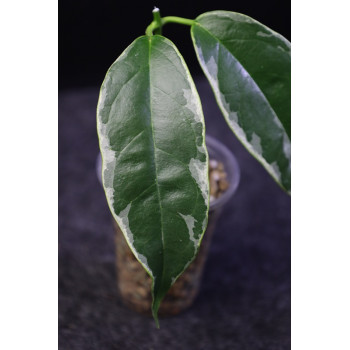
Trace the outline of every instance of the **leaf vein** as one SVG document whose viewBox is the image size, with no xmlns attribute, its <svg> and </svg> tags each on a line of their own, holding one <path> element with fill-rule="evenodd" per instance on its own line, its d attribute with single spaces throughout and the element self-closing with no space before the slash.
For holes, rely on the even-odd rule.
<svg viewBox="0 0 350 350">
<path fill-rule="evenodd" d="M 119 158 L 125 150 L 126 149 L 131 145 L 129 144 L 132 144 L 141 134 L 145 132 L 145 130 L 142 130 L 142 131 L 138 133 L 135 137 L 133 137 L 131 141 L 124 147 L 123 148 L 122 150 L 118 152 L 118 154 L 117 161 Z"/>
<path fill-rule="evenodd" d="M 138 199 L 146 192 L 152 187 L 156 185 L 156 183 L 154 183 L 149 186 L 139 194 L 132 200 L 129 202 L 130 204 L 134 202 Z"/>
</svg>

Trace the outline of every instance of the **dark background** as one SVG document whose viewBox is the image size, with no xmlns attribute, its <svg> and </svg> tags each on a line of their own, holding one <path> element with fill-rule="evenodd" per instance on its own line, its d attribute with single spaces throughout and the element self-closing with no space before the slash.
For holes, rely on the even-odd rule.
<svg viewBox="0 0 350 350">
<path fill-rule="evenodd" d="M 211 4 L 197 1 L 157 2 L 109 1 L 61 1 L 59 5 L 60 14 L 59 61 L 59 254 L 58 266 L 59 326 L 59 350 L 115 349 L 168 350 L 290 350 L 290 197 L 281 190 L 263 168 L 244 148 L 232 134 L 218 108 L 208 83 L 201 73 L 192 46 L 188 27 L 172 24 L 166 26 L 163 33 L 174 42 L 182 53 L 192 73 L 202 101 L 207 133 L 224 143 L 236 156 L 241 168 L 241 180 L 237 192 L 225 207 L 215 231 L 204 272 L 200 292 L 193 305 L 180 315 L 160 320 L 161 330 L 156 329 L 153 319 L 128 310 L 123 304 L 117 292 L 113 224 L 104 193 L 97 179 L 95 167 L 96 158 L 99 152 L 96 130 L 96 107 L 100 85 L 108 68 L 123 50 L 137 37 L 143 34 L 147 25 L 151 22 L 153 5 L 158 5 L 163 16 L 172 15 L 194 18 L 203 12 L 216 9 L 232 10 L 249 15 L 290 38 L 290 3 L 282 1 L 241 2 L 215 1 Z"/>
<path fill-rule="evenodd" d="M 151 1 L 113 0 L 60 0 L 59 5 L 59 88 L 100 85 L 108 68 L 132 41 L 143 34 L 153 18 L 152 11 L 155 5 L 159 8 L 162 16 L 178 16 L 193 19 L 202 13 L 214 10 L 225 10 L 239 12 L 252 17 L 278 32 L 290 40 L 290 2 L 278 0 L 243 0 L 239 1 L 235 0 L 192 1 L 188 0 L 166 1 L 155 0 Z M 184 57 L 192 74 L 196 75 L 201 73 L 199 65 L 195 56 L 190 35 L 189 27 L 176 24 L 167 24 L 163 29 L 163 34 L 173 41 Z"/>
</svg>

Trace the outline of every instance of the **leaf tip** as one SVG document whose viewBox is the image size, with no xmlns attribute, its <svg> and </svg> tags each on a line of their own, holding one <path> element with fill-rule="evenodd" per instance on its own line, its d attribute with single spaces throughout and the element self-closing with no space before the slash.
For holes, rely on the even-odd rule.
<svg viewBox="0 0 350 350">
<path fill-rule="evenodd" d="M 153 304 L 152 307 L 152 315 L 154 319 L 156 326 L 157 329 L 160 329 L 159 320 L 158 315 L 159 303 L 157 305 Z"/>
</svg>

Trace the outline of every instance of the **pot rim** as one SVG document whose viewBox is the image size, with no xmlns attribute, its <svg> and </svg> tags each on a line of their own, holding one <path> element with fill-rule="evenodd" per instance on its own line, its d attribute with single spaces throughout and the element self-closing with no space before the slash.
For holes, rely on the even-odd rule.
<svg viewBox="0 0 350 350">
<path fill-rule="evenodd" d="M 218 161 L 221 161 L 224 165 L 225 172 L 227 173 L 227 179 L 229 183 L 229 187 L 219 198 L 215 198 L 215 200 L 211 201 L 209 205 L 210 211 L 223 207 L 231 198 L 235 193 L 238 187 L 240 180 L 240 168 L 237 160 L 233 152 L 228 149 L 224 144 L 215 138 L 209 135 L 206 135 L 206 143 L 210 160 L 211 157 Z"/>
</svg>

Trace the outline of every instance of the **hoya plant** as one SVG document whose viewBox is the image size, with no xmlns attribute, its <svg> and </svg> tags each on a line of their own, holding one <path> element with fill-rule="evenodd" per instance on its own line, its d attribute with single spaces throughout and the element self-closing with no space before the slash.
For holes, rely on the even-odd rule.
<svg viewBox="0 0 350 350">
<path fill-rule="evenodd" d="M 193 260 L 199 248 L 207 223 L 209 203 L 208 156 L 205 140 L 205 124 L 200 99 L 189 71 L 183 58 L 173 42 L 161 35 L 163 26 L 169 22 L 189 26 L 193 45 L 200 65 L 211 86 L 218 105 L 229 127 L 246 148 L 265 168 L 274 179 L 286 192 L 290 193 L 290 112 L 290 42 L 280 35 L 257 21 L 243 14 L 225 11 L 215 11 L 202 14 L 193 20 L 171 16 L 162 18 L 156 7 L 153 11 L 153 20 L 146 30 L 146 34 L 135 39 L 109 68 L 101 88 L 97 110 L 97 125 L 102 161 L 102 178 L 108 204 L 113 215 L 134 255 L 152 278 L 152 313 L 158 325 L 157 314 L 161 301 L 171 286 Z"/>
</svg>

